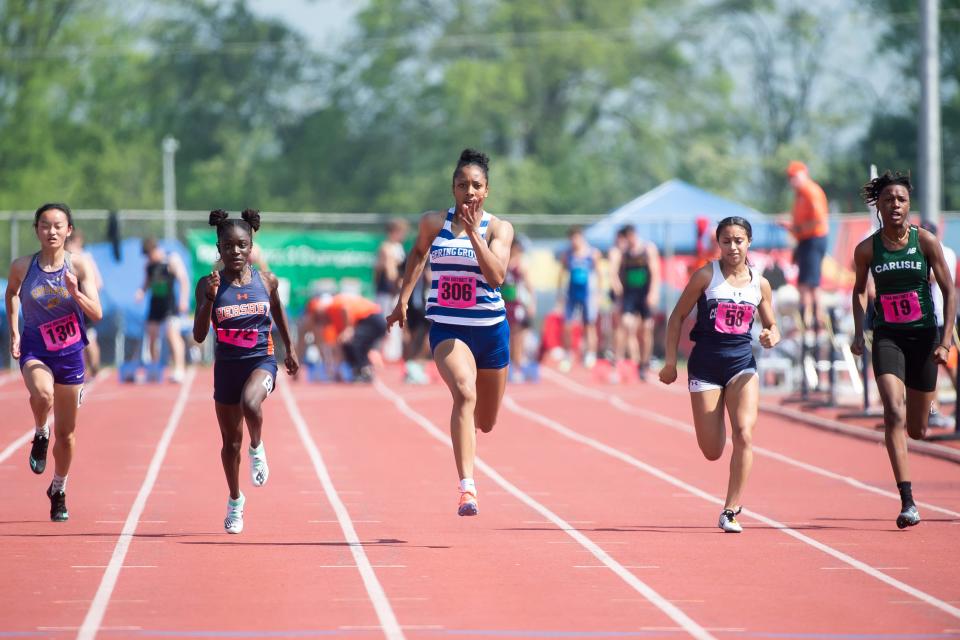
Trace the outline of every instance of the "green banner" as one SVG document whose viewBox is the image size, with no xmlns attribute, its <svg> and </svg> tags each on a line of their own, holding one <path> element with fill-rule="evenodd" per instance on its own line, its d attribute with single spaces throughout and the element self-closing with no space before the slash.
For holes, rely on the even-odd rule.
<svg viewBox="0 0 960 640">
<path fill-rule="evenodd" d="M 254 244 L 258 246 L 268 267 L 279 279 L 281 296 L 290 313 L 300 313 L 314 290 L 320 287 L 339 290 L 347 289 L 372 298 L 374 292 L 373 271 L 377 250 L 384 236 L 379 234 L 337 231 L 261 231 L 255 235 Z M 215 232 L 192 230 L 187 232 L 187 241 L 192 257 L 194 275 L 209 273 L 218 256 Z"/>
</svg>

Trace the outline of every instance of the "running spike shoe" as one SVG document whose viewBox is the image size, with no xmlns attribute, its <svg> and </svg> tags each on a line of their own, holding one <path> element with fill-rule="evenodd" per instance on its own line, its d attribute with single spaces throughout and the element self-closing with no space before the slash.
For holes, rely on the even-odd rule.
<svg viewBox="0 0 960 640">
<path fill-rule="evenodd" d="M 268 467 L 265 451 L 261 442 L 261 452 L 258 454 L 251 452 L 253 451 L 248 449 L 250 465 L 250 471 L 252 484 L 256 487 L 262 486 L 266 483 L 269 476 L 269 465 Z"/>
<path fill-rule="evenodd" d="M 224 520 L 224 527 L 227 533 L 234 534 L 238 534 L 242 532 L 244 524 L 243 521 L 243 514 L 245 503 L 245 496 L 241 493 L 240 498 L 235 504 L 233 500 L 228 500 L 227 514 Z"/>
<path fill-rule="evenodd" d="M 36 474 L 42 474 L 45 470 L 47 453 L 49 442 L 49 438 L 36 434 L 32 442 L 31 450 L 29 456 L 29 462 L 31 470 Z"/>
<path fill-rule="evenodd" d="M 735 518 L 741 511 L 743 507 L 738 507 L 736 511 L 729 509 L 724 509 L 719 517 L 718 527 L 728 533 L 742 533 L 742 527 Z"/>
<path fill-rule="evenodd" d="M 478 515 L 478 504 L 476 496 L 472 493 L 468 491 L 460 492 L 458 508 L 458 516 L 474 516 Z"/>
<path fill-rule="evenodd" d="M 911 505 L 901 511 L 896 520 L 897 527 L 901 529 L 919 524 L 921 520 L 919 512 L 915 505 Z"/>
<path fill-rule="evenodd" d="M 63 490 L 57 491 L 52 491 L 52 483 L 47 489 L 46 494 L 49 499 L 51 504 L 50 511 L 50 515 L 51 521 L 58 522 L 64 522 L 69 519 L 69 515 L 65 501 L 65 493 Z"/>
</svg>

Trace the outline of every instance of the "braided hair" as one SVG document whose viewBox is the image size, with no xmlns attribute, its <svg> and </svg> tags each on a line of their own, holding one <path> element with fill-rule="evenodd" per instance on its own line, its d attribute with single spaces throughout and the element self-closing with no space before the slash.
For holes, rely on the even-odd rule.
<svg viewBox="0 0 960 640">
<path fill-rule="evenodd" d="M 861 191 L 861 195 L 864 201 L 867 205 L 876 207 L 882 193 L 888 186 L 897 185 L 903 186 L 907 190 L 908 194 L 912 193 L 913 187 L 911 181 L 909 171 L 906 175 L 900 172 L 892 173 L 887 169 L 884 174 L 872 179 L 863 185 Z M 876 213 L 880 226 L 884 226 L 878 209 Z"/>
<path fill-rule="evenodd" d="M 241 219 L 229 218 L 229 213 L 221 208 L 210 212 L 209 221 L 210 226 L 216 226 L 218 242 L 226 231 L 232 227 L 239 227 L 245 230 L 249 234 L 252 240 L 254 232 L 259 230 L 260 226 L 260 211 L 252 209 L 245 209 L 241 214 Z"/>
<path fill-rule="evenodd" d="M 485 154 L 479 151 L 469 148 L 462 151 L 453 175 L 455 181 L 457 175 L 463 167 L 471 165 L 478 166 L 483 172 L 485 180 L 489 181 L 488 175 L 489 165 L 489 157 Z"/>
</svg>

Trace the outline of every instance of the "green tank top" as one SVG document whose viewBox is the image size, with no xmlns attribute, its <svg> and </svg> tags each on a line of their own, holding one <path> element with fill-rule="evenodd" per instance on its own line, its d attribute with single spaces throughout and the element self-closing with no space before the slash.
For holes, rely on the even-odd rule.
<svg viewBox="0 0 960 640">
<path fill-rule="evenodd" d="M 879 230 L 873 235 L 873 259 L 870 266 L 876 289 L 875 309 L 876 313 L 875 325 L 897 330 L 909 330 L 936 327 L 930 292 L 929 277 L 930 267 L 919 245 L 919 229 L 911 224 L 906 246 L 899 250 L 892 251 L 885 248 Z"/>
</svg>

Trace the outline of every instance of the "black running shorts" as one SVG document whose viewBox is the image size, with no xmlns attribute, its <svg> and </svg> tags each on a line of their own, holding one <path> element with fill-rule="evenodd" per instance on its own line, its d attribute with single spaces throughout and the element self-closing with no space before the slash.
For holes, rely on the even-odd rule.
<svg viewBox="0 0 960 640">
<path fill-rule="evenodd" d="M 932 357 L 933 352 L 940 341 L 938 328 L 934 327 L 904 331 L 893 331 L 879 326 L 874 332 L 872 352 L 872 362 L 875 376 L 890 374 L 902 380 L 907 388 L 924 392 L 931 392 L 935 390 L 937 381 L 937 366 Z"/>
</svg>

